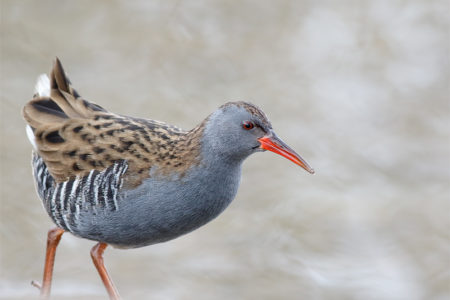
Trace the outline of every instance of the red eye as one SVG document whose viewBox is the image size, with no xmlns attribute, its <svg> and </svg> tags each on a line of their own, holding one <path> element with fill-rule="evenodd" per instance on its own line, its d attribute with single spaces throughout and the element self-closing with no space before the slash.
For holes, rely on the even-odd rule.
<svg viewBox="0 0 450 300">
<path fill-rule="evenodd" d="M 244 121 L 242 126 L 243 126 L 244 129 L 249 130 L 253 128 L 254 128 L 254 123 L 249 121 Z"/>
</svg>

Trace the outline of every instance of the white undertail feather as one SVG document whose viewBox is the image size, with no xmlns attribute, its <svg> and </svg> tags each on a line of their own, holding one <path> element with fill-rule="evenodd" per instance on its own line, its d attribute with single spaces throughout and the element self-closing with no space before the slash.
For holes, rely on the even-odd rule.
<svg viewBox="0 0 450 300">
<path fill-rule="evenodd" d="M 35 141 L 35 137 L 34 133 L 32 129 L 28 124 L 26 127 L 26 133 L 29 140 L 33 147 L 34 151 L 37 151 L 37 146 Z"/>
<path fill-rule="evenodd" d="M 50 95 L 50 82 L 49 78 L 47 74 L 42 74 L 38 76 L 35 86 L 35 94 L 36 94 L 40 97 L 49 97 Z M 32 129 L 28 124 L 26 128 L 27 137 L 32 145 L 34 150 L 37 151 L 37 147 L 33 130 Z"/>
<path fill-rule="evenodd" d="M 48 76 L 46 75 L 48 74 L 41 74 L 38 78 L 35 87 L 35 93 L 39 95 L 41 97 L 50 97 L 50 81 Z"/>
</svg>

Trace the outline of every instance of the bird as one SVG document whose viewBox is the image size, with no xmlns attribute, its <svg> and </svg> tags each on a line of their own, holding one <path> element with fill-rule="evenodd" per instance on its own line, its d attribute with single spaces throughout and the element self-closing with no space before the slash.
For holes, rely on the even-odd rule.
<svg viewBox="0 0 450 300">
<path fill-rule="evenodd" d="M 91 257 L 111 300 L 121 298 L 104 265 L 103 252 L 108 245 L 118 248 L 136 248 L 169 241 L 192 231 L 216 218 L 231 202 L 236 196 L 241 176 L 242 162 L 252 154 L 268 150 L 286 158 L 313 175 L 314 171 L 305 160 L 276 135 L 266 114 L 254 104 L 242 101 L 228 102 L 222 105 L 191 130 L 185 130 L 159 121 L 116 114 L 105 109 L 99 105 L 84 99 L 73 87 L 64 70 L 60 60 L 56 57 L 49 76 L 44 73 L 38 77 L 33 98 L 23 106 L 22 114 L 26 122 L 26 132 L 32 146 L 32 170 L 37 193 L 46 211 L 56 226 L 48 231 L 47 245 L 42 284 L 34 283 L 39 288 L 41 299 L 47 299 L 50 295 L 56 249 L 63 234 L 67 232 L 79 237 L 97 242 L 91 251 Z"/>
</svg>

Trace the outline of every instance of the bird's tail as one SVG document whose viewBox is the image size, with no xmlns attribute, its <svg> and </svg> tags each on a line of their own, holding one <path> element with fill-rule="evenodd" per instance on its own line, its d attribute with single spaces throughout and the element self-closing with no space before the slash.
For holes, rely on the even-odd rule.
<svg viewBox="0 0 450 300">
<path fill-rule="evenodd" d="M 36 92 L 32 100 L 25 105 L 23 109 L 24 118 L 33 130 L 37 128 L 60 124 L 68 119 L 87 118 L 91 117 L 96 112 L 107 110 L 95 104 L 82 99 L 76 90 L 72 87 L 68 78 L 65 73 L 61 63 L 57 57 L 51 71 L 50 78 L 44 74 L 39 76 L 35 88 Z"/>
<path fill-rule="evenodd" d="M 51 133 L 51 136 L 46 137 L 48 140 L 58 142 L 58 131 L 69 121 L 75 119 L 84 119 L 92 117 L 95 113 L 102 112 L 106 112 L 106 110 L 95 104 L 82 99 L 76 90 L 72 87 L 68 78 L 65 73 L 61 63 L 57 57 L 49 77 L 45 74 L 39 75 L 35 88 L 35 94 L 32 100 L 27 103 L 23 109 L 23 114 L 24 118 L 28 124 L 27 129 L 27 134 L 30 141 L 35 149 L 37 148 L 36 141 L 36 136 L 40 141 L 46 133 Z"/>
</svg>

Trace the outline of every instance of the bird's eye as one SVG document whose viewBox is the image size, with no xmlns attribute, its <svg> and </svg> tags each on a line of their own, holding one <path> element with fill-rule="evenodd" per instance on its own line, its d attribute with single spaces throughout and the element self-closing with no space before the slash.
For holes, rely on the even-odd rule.
<svg viewBox="0 0 450 300">
<path fill-rule="evenodd" d="M 244 129 L 249 130 L 253 128 L 254 128 L 254 123 L 250 121 L 244 121 L 242 125 Z"/>
</svg>

